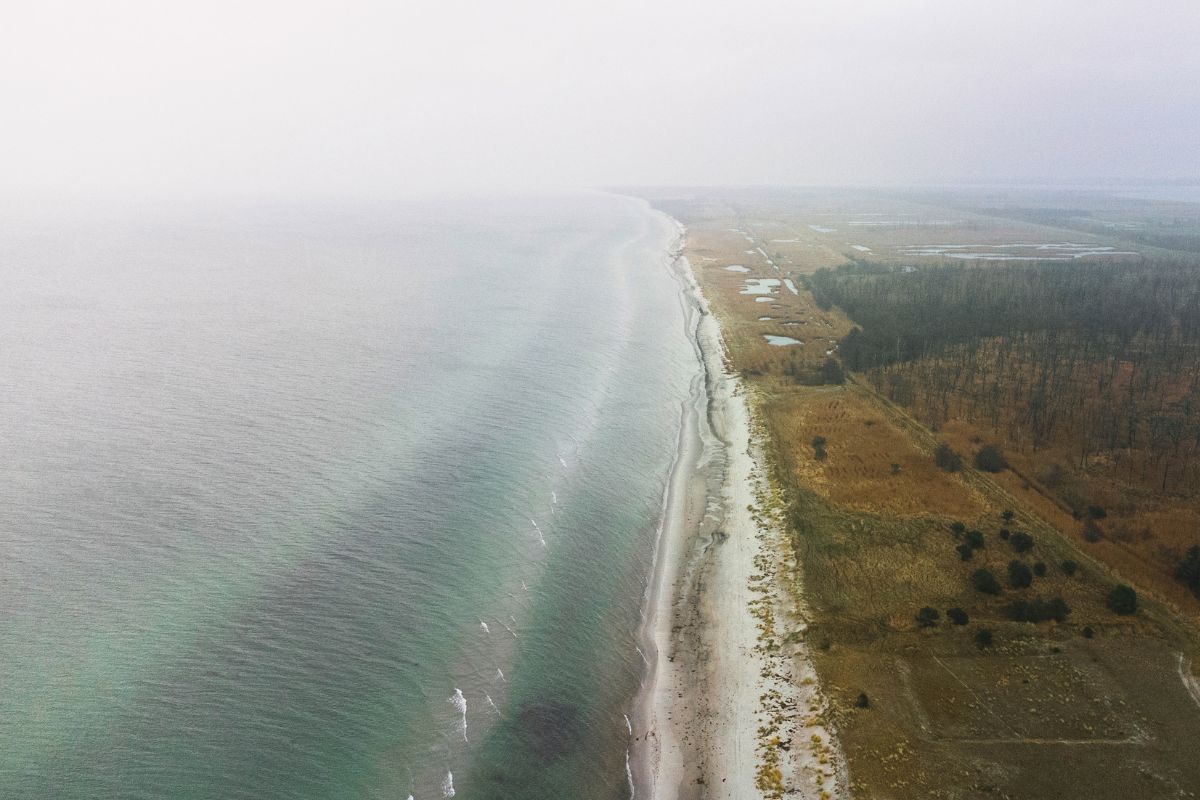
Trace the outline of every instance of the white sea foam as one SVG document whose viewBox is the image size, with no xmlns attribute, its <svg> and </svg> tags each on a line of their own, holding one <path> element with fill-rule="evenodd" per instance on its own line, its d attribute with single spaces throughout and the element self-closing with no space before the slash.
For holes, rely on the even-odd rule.
<svg viewBox="0 0 1200 800">
<path fill-rule="evenodd" d="M 538 523 L 532 517 L 530 520 L 537 535 L 540 544 L 544 547 L 546 546 L 546 541 Z"/>
<path fill-rule="evenodd" d="M 627 749 L 625 756 L 625 768 L 629 793 L 629 800 L 634 800 L 636 792 L 631 769 L 629 750 Z"/>
<path fill-rule="evenodd" d="M 506 682 L 506 678 L 505 678 L 504 674 L 500 668 L 497 668 L 496 671 L 498 677 L 502 682 Z"/>
<path fill-rule="evenodd" d="M 627 714 L 623 714 L 624 720 L 626 724 L 628 733 L 632 736 L 632 728 L 631 721 Z"/>
<path fill-rule="evenodd" d="M 556 492 L 552 491 L 551 493 L 552 497 L 552 503 L 554 504 L 558 504 Z"/>
<path fill-rule="evenodd" d="M 530 591 L 529 590 L 529 586 L 528 588 L 526 581 L 522 580 L 521 583 L 522 589 L 526 592 Z"/>
<path fill-rule="evenodd" d="M 503 717 L 503 715 L 498 708 L 492 699 L 489 695 L 485 693 L 485 701 L 490 708 L 495 711 L 497 715 Z"/>
<path fill-rule="evenodd" d="M 568 466 L 567 465 L 564 459 L 560 456 L 559 455 L 558 459 L 562 467 L 566 468 Z"/>
<path fill-rule="evenodd" d="M 455 790 L 453 784 L 453 779 L 452 772 L 448 771 L 446 776 L 442 784 L 442 793 L 444 798 L 450 798 L 455 796 Z"/>
<path fill-rule="evenodd" d="M 484 632 L 490 634 L 490 629 L 488 625 L 480 618 L 480 625 Z"/>
<path fill-rule="evenodd" d="M 468 741 L 467 734 L 467 703 L 463 694 L 458 688 L 455 688 L 454 693 L 449 700 L 459 712 L 461 716 L 461 731 L 464 742 Z"/>
</svg>

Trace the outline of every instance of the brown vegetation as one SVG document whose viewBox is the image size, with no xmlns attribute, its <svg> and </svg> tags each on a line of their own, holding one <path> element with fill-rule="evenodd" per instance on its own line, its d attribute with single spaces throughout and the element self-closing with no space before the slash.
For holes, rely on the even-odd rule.
<svg viewBox="0 0 1200 800">
<path fill-rule="evenodd" d="M 970 212 L 862 194 L 749 190 L 659 203 L 689 225 L 688 256 L 723 326 L 732 363 L 752 383 L 770 438 L 772 477 L 785 501 L 811 622 L 805 633 L 823 684 L 835 700 L 832 710 L 857 796 L 922 798 L 991 796 L 1072 797 L 1178 796 L 1200 783 L 1189 743 L 1200 737 L 1200 713 L 1180 678 L 1197 648 L 1194 628 L 1180 625 L 1172 610 L 1200 602 L 1165 566 L 1197 542 L 1200 521 L 1191 497 L 1167 495 L 1147 484 L 1131 490 L 1094 448 L 1081 469 L 1076 438 L 1049 435 L 1036 448 L 1005 433 L 1006 417 L 966 413 L 969 393 L 953 393 L 939 414 L 858 377 L 836 386 L 812 377 L 854 325 L 837 307 L 821 308 L 809 291 L 780 291 L 764 304 L 740 293 L 745 277 L 802 277 L 871 251 L 871 257 L 897 267 L 913 261 L 900 247 L 938 240 L 1021 244 L 1033 240 L 1068 241 L 1066 233 Z M 1137 609 L 1131 615 L 1112 611 L 1113 589 L 1122 582 L 1136 587 Z M 941 443 L 962 456 L 961 471 L 940 470 L 933 454 Z M 997 593 L 979 592 L 971 576 L 983 569 L 995 577 Z M 771 347 L 764 333 L 804 339 L 804 346 Z M 1002 452 L 1003 467 L 986 453 L 977 470 L 977 456 L 988 443 Z M 1009 564 L 1016 561 L 1017 585 L 1009 586 Z M 750 273 L 727 272 L 729 264 L 745 265 Z M 1163 386 L 1143 386 L 1148 398 Z"/>
</svg>

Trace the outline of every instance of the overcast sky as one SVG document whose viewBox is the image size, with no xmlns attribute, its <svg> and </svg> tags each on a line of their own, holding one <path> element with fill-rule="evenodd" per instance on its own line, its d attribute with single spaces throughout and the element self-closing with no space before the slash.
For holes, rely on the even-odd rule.
<svg viewBox="0 0 1200 800">
<path fill-rule="evenodd" d="M 560 0 L 336 2 L 104 1 L 6 3 L 0 29 L 0 193 L 48 192 L 357 193 L 625 184 L 939 183 L 970 178 L 1200 177 L 1200 0 L 863 2 L 652 0 L 582 3 Z"/>
</svg>

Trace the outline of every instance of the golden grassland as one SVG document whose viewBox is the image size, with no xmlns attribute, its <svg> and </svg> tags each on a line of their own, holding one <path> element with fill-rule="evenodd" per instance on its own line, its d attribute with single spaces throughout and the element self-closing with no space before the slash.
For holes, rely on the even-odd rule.
<svg viewBox="0 0 1200 800">
<path fill-rule="evenodd" d="M 855 796 L 872 798 L 985 797 L 1188 797 L 1200 786 L 1194 743 L 1200 739 L 1200 708 L 1184 686 L 1193 657 L 1200 657 L 1194 625 L 1178 612 L 1196 601 L 1147 578 L 1154 568 L 1136 542 L 1111 537 L 1093 545 L 1080 539 L 1080 523 L 1034 478 L 1038 465 L 1033 457 L 1014 456 L 1014 470 L 989 476 L 969 468 L 953 475 L 936 468 L 931 451 L 944 440 L 969 457 L 988 434 L 967 423 L 950 423 L 936 434 L 853 378 L 844 385 L 802 386 L 792 376 L 819 365 L 852 324 L 838 310 L 820 311 L 803 288 L 795 295 L 781 285 L 768 303 L 741 293 L 746 278 L 792 278 L 845 261 L 855 243 L 881 254 L 896 244 L 935 241 L 1026 241 L 1046 230 L 908 203 L 847 194 L 801 199 L 734 191 L 720 197 L 658 198 L 658 204 L 690 226 L 686 254 L 723 326 L 730 359 L 747 379 L 765 431 L 774 499 L 762 501 L 791 534 L 775 572 L 786 576 L 796 563 L 806 624 L 762 610 L 761 623 L 777 641 L 806 640 L 830 704 L 788 711 L 837 728 Z M 1152 521 L 1158 545 L 1195 540 L 1193 504 L 1142 502 L 1139 518 Z M 1031 588 L 986 595 L 971 588 L 971 572 L 986 566 L 1002 583 L 1013 559 L 1046 566 Z M 1061 596 L 1072 609 L 1065 623 L 1010 622 L 1006 606 L 1016 598 Z M 763 789 L 773 796 L 787 796 L 779 764 L 781 742 L 773 729 L 764 741 Z M 1136 584 L 1143 598 L 1138 614 L 1118 617 L 1105 606 L 1106 595 L 1118 580 Z M 984 546 L 963 562 L 950 526 L 957 521 L 984 534 Z M 1028 531 L 1036 544 L 1021 556 L 1000 535 L 1001 528 Z M 847 225 L 873 216 L 911 219 L 907 226 Z M 919 628 L 914 614 L 925 605 L 941 611 L 933 628 Z M 771 347 L 764 333 L 803 339 L 803 346 Z M 949 607 L 966 612 L 968 625 L 951 625 L 945 617 Z M 981 628 L 993 632 L 994 644 L 981 649 L 975 639 Z M 823 436 L 826 458 L 817 459 L 812 440 Z M 1063 570 L 1065 560 L 1079 563 L 1074 575 Z"/>
</svg>

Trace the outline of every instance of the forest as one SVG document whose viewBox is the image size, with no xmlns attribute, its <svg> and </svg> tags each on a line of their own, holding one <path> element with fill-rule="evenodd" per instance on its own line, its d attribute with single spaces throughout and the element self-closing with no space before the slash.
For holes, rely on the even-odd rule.
<svg viewBox="0 0 1200 800">
<path fill-rule="evenodd" d="M 814 273 L 807 281 L 818 305 L 837 305 L 858 325 L 840 342 L 839 353 L 847 369 L 864 374 L 879 392 L 908 408 L 933 428 L 955 417 L 986 424 L 1016 447 L 1037 449 L 1052 445 L 1071 453 L 1083 469 L 1098 457 L 1113 467 L 1122 479 L 1158 492 L 1192 493 L 1200 484 L 1200 267 L 1189 261 L 1143 260 L 1136 262 L 1016 262 L 978 267 L 962 264 L 907 270 L 863 260 Z"/>
</svg>

